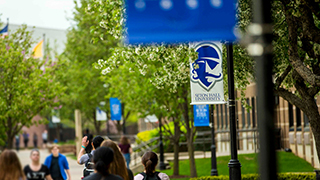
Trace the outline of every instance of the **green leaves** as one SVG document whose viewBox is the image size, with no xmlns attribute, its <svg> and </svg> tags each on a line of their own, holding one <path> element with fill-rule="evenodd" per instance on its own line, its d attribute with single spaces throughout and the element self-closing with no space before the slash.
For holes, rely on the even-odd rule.
<svg viewBox="0 0 320 180">
<path fill-rule="evenodd" d="M 21 130 L 22 126 L 29 126 L 34 124 L 32 118 L 42 111 L 44 108 L 57 106 L 60 104 L 55 100 L 62 95 L 65 89 L 59 82 L 57 78 L 62 67 L 63 62 L 58 60 L 54 62 L 49 58 L 49 54 L 47 54 L 48 58 L 43 60 L 33 58 L 30 51 L 32 42 L 31 39 L 31 32 L 26 31 L 26 26 L 24 25 L 15 32 L 11 32 L 5 39 L 0 38 L 0 89 L 3 89 L 0 93 L 0 123 L 4 126 L 0 130 L 0 134 L 6 134 L 6 138 L 9 138 L 9 141 Z"/>
</svg>

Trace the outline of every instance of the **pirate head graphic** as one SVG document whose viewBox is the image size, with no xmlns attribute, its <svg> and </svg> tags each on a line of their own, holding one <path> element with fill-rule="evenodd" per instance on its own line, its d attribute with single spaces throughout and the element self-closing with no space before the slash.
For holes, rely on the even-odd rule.
<svg viewBox="0 0 320 180">
<path fill-rule="evenodd" d="M 212 43 L 202 43 L 196 47 L 196 52 L 198 52 L 198 59 L 193 62 L 192 64 L 191 71 L 191 81 L 199 83 L 201 87 L 208 91 L 214 86 L 216 82 L 222 80 L 223 77 L 222 72 L 222 56 L 221 52 L 217 46 L 218 45 L 216 45 Z"/>
</svg>

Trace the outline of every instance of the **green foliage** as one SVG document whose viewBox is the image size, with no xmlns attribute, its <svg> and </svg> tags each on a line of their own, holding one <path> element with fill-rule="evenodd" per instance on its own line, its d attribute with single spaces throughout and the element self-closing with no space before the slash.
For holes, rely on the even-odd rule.
<svg viewBox="0 0 320 180">
<path fill-rule="evenodd" d="M 28 127 L 37 123 L 42 123 L 42 121 L 38 122 L 32 121 L 32 118 L 48 107 L 49 108 L 58 107 L 61 103 L 57 100 L 64 94 L 65 88 L 58 80 L 62 75 L 62 73 L 65 70 L 64 61 L 58 60 L 52 61 L 51 58 L 50 51 L 46 48 L 46 55 L 42 60 L 33 58 L 31 50 L 31 44 L 33 43 L 31 39 L 32 32 L 26 30 L 26 25 L 22 25 L 17 31 L 9 33 L 11 35 L 0 39 L 0 75 L 1 79 L 0 88 L 1 89 L 0 94 L 0 122 L 2 125 L 0 129 L 1 138 L 0 142 L 3 146 L 4 141 L 8 141 L 9 148 L 11 148 L 13 138 L 21 129 L 24 125 Z"/>
<path fill-rule="evenodd" d="M 76 24 L 68 31 L 66 47 L 62 57 L 68 59 L 68 69 L 65 76 L 60 80 L 68 87 L 66 95 L 61 99 L 65 107 L 61 111 L 61 116 L 64 121 L 73 121 L 73 114 L 75 109 L 80 109 L 82 114 L 83 127 L 94 127 L 98 134 L 102 125 L 101 121 L 95 121 L 95 109 L 101 101 L 105 101 L 107 104 L 101 109 L 107 112 L 108 106 L 108 101 L 106 98 L 108 91 L 104 84 L 106 84 L 100 78 L 101 71 L 93 67 L 93 63 L 98 59 L 106 59 L 110 54 L 109 49 L 115 45 L 117 41 L 115 41 L 111 35 L 106 34 L 106 30 L 98 31 L 103 35 L 99 37 L 106 41 L 96 41 L 94 44 L 92 40 L 95 36 L 90 33 L 93 27 L 100 23 L 99 18 L 101 14 L 98 12 L 90 12 L 90 15 L 87 15 L 88 9 L 95 1 L 91 0 L 81 0 L 79 4 L 76 0 L 75 3 L 75 8 L 73 20 Z"/>
</svg>

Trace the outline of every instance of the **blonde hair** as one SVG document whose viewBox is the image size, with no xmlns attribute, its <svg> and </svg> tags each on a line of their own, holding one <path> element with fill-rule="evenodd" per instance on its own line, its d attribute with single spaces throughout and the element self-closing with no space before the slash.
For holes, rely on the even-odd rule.
<svg viewBox="0 0 320 180">
<path fill-rule="evenodd" d="M 26 178 L 23 171 L 22 172 L 22 167 L 20 161 L 17 156 L 15 152 L 12 150 L 5 150 L 1 153 L 0 158 L 0 180 L 15 180 L 20 179 L 25 180 Z"/>
<path fill-rule="evenodd" d="M 126 165 L 125 160 L 122 154 L 119 149 L 118 145 L 112 141 L 110 140 L 106 140 L 102 142 L 101 146 L 102 148 L 102 146 L 111 148 L 114 152 L 114 161 L 110 163 L 109 173 L 121 176 L 124 180 L 129 180 L 129 176 L 128 174 Z"/>
</svg>

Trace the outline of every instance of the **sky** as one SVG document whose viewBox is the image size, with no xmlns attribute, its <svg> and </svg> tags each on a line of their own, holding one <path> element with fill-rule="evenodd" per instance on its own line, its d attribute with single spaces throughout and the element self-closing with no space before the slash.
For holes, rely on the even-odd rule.
<svg viewBox="0 0 320 180">
<path fill-rule="evenodd" d="M 75 5 L 73 0 L 0 0 L 0 22 L 6 23 L 9 17 L 9 23 L 21 25 L 19 24 L 26 24 L 29 26 L 33 26 L 46 28 L 61 29 L 66 29 L 71 26 L 71 22 L 66 18 L 73 18 L 72 13 L 74 10 Z"/>
</svg>

